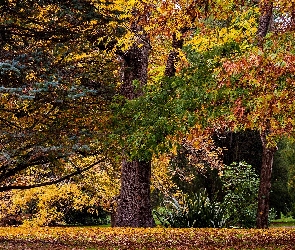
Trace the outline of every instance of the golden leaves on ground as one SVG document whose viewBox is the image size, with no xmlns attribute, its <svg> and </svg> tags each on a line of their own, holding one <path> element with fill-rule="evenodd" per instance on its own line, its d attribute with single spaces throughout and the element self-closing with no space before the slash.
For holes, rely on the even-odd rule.
<svg viewBox="0 0 295 250">
<path fill-rule="evenodd" d="M 16 228 L 0 228 L 1 249 L 8 249 L 8 247 L 19 246 L 23 249 L 33 249 L 37 246 L 41 249 L 133 249 L 282 249 L 294 249 L 295 229 L 276 229 L 262 230 L 252 229 L 248 230 L 240 229 L 175 229 L 155 228 L 151 229 L 135 228 L 101 228 L 89 227 L 85 228 L 77 227 L 47 228 L 49 227 L 37 228 L 25 228 L 20 227 Z"/>
</svg>

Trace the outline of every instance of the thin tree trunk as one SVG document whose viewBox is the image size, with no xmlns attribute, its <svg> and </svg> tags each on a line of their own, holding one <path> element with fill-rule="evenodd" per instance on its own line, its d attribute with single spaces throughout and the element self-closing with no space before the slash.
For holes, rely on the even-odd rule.
<svg viewBox="0 0 295 250">
<path fill-rule="evenodd" d="M 263 150 L 262 159 L 262 163 L 260 177 L 260 184 L 258 194 L 258 206 L 256 222 L 256 228 L 268 228 L 269 204 L 269 200 L 271 185 L 271 179 L 273 160 L 274 154 L 276 150 L 276 147 L 269 147 L 267 141 L 267 135 L 271 129 L 269 124 L 267 124 L 266 129 L 262 131 L 260 136 L 261 138 Z M 272 14 L 273 5 L 272 1 L 262 1 L 260 4 L 261 15 L 259 21 L 257 37 L 258 37 L 258 46 L 263 47 L 263 42 L 264 38 L 269 30 L 271 24 L 272 18 Z"/>
<path fill-rule="evenodd" d="M 274 155 L 277 149 L 276 147 L 269 147 L 267 144 L 266 132 L 264 130 L 261 135 L 262 147 L 263 145 L 262 163 L 260 177 L 260 184 L 258 194 L 258 205 L 257 216 L 256 227 L 259 228 L 268 228 L 269 206 L 269 201 L 271 186 L 271 180 L 273 161 Z"/>
<path fill-rule="evenodd" d="M 264 1 L 260 3 L 260 10 L 261 14 L 259 20 L 257 35 L 258 41 L 258 46 L 263 47 L 263 41 L 264 39 L 271 27 L 272 17 L 273 19 L 273 14 L 272 9 L 273 11 L 273 5 L 272 1 Z"/>
<path fill-rule="evenodd" d="M 290 22 L 290 30 L 293 31 L 295 30 L 295 3 L 292 3 L 291 19 Z"/>
<path fill-rule="evenodd" d="M 165 72 L 165 76 L 169 77 L 173 77 L 175 75 L 176 71 L 176 67 L 175 65 L 178 60 L 178 56 L 179 54 L 178 49 L 181 49 L 183 45 L 183 39 L 177 39 L 175 34 L 173 34 L 172 39 L 172 49 L 169 54 L 168 57 L 166 64 Z"/>
</svg>

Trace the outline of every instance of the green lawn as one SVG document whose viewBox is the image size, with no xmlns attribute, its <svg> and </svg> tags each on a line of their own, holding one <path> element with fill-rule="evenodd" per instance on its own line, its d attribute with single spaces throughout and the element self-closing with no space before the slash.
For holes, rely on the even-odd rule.
<svg viewBox="0 0 295 250">
<path fill-rule="evenodd" d="M 295 227 L 295 219 L 291 217 L 287 217 L 283 216 L 281 217 L 283 218 L 271 221 L 270 227 Z"/>
</svg>

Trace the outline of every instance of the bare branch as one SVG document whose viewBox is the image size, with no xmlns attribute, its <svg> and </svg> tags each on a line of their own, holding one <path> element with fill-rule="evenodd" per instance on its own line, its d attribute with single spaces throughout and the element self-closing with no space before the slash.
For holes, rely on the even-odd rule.
<svg viewBox="0 0 295 250">
<path fill-rule="evenodd" d="M 15 186 L 11 185 L 7 186 L 1 186 L 0 188 L 0 192 L 3 192 L 13 190 L 24 190 L 39 187 L 51 185 L 59 183 L 81 173 L 86 171 L 90 169 L 96 165 L 106 160 L 105 158 L 104 158 L 82 169 L 79 169 L 70 174 L 64 176 L 60 178 L 54 180 L 36 184 L 24 186 L 24 185 Z"/>
</svg>

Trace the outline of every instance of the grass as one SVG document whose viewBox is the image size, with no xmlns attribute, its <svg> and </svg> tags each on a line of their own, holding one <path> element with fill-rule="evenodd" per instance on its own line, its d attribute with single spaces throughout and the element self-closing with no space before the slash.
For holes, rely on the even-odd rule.
<svg viewBox="0 0 295 250">
<path fill-rule="evenodd" d="M 191 249 L 272 249 L 285 250 L 294 249 L 295 235 L 295 229 L 283 228 L 272 228 L 268 230 L 248 229 L 215 229 L 211 228 L 195 229 L 190 229 L 154 228 L 150 229 L 136 228 L 110 228 L 88 227 L 38 227 L 34 228 L 16 227 L 0 227 L 0 249 L 41 249 L 47 250 L 86 249 L 91 250 L 106 249 L 152 249 L 172 249 L 178 250 Z"/>
<path fill-rule="evenodd" d="M 287 217 L 282 215 L 282 218 L 280 219 L 275 220 L 271 221 L 271 222 L 270 226 L 273 227 L 295 227 L 295 219 L 291 217 Z"/>
</svg>

